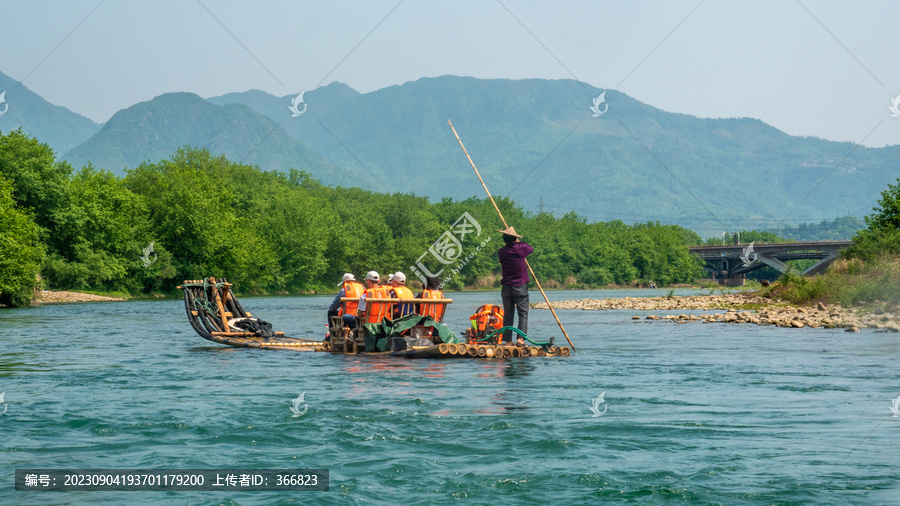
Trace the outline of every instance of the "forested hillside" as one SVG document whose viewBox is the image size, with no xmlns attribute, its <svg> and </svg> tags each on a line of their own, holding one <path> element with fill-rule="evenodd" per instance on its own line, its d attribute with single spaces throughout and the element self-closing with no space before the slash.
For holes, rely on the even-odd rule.
<svg viewBox="0 0 900 506">
<path fill-rule="evenodd" d="M 795 227 L 788 227 L 781 229 L 775 231 L 778 235 L 787 239 L 801 241 L 849 240 L 860 230 L 866 228 L 865 220 L 861 218 L 849 216 L 845 216 L 834 220 L 825 220 L 818 223 L 802 223 Z"/>
<path fill-rule="evenodd" d="M 288 107 L 293 96 L 276 97 L 256 91 L 213 98 L 214 104 L 241 102 L 281 123 L 286 132 L 333 163 L 354 171 L 358 185 L 380 191 L 405 191 L 437 198 L 478 196 L 482 192 L 446 122 L 451 119 L 494 194 L 510 196 L 527 209 L 537 211 L 542 200 L 546 210 L 561 214 L 573 210 L 592 220 L 659 221 L 678 224 L 711 236 L 729 230 L 768 228 L 774 224 L 818 221 L 850 215 L 862 216 L 869 212 L 879 191 L 900 172 L 900 145 L 873 149 L 815 138 L 791 136 L 752 118 L 706 119 L 663 111 L 614 90 L 605 91 L 606 114 L 594 118 L 589 106 L 603 90 L 571 80 L 495 80 L 445 76 L 423 79 L 362 94 L 337 83 L 303 94 L 308 108 L 302 116 L 292 118 Z"/>
<path fill-rule="evenodd" d="M 11 111 L 0 118 L 0 131 L 20 128 L 45 142 L 77 168 L 89 163 L 118 175 L 145 162 L 158 163 L 183 145 L 192 145 L 233 161 L 287 173 L 292 169 L 305 171 L 326 185 L 354 186 L 378 192 L 398 192 L 426 196 L 434 203 L 446 197 L 458 200 L 482 194 L 446 121 L 451 119 L 494 193 L 514 199 L 524 210 L 545 211 L 560 216 L 572 210 L 591 221 L 621 220 L 627 223 L 654 221 L 685 226 L 709 238 L 727 230 L 782 228 L 869 213 L 878 192 L 900 172 L 900 146 L 872 148 L 814 138 L 791 136 L 753 118 L 707 119 L 664 111 L 614 90 L 603 90 L 574 80 L 493 79 L 441 76 L 362 93 L 337 82 L 303 93 L 302 115 L 294 117 L 289 109 L 296 95 L 277 97 L 255 90 L 203 100 L 190 93 L 168 93 L 118 112 L 97 132 L 98 125 L 63 108 L 51 105 L 11 80 L 6 99 Z M 605 114 L 595 118 L 589 106 L 605 91 Z"/>
<path fill-rule="evenodd" d="M 232 159 L 255 165 L 265 170 L 287 170 L 291 168 L 308 171 L 329 185 L 350 184 L 354 182 L 350 172 L 333 165 L 288 135 L 273 121 L 241 104 L 217 106 L 189 93 L 173 93 L 163 95 L 118 112 L 94 135 L 84 143 L 66 154 L 64 158 L 76 167 L 88 164 L 120 174 L 124 168 L 134 168 L 144 162 L 157 162 L 168 156 L 181 145 L 193 145 Z"/>
<path fill-rule="evenodd" d="M 179 282 L 204 276 L 228 277 L 243 293 L 332 291 L 343 273 L 406 271 L 414 279 L 414 266 L 442 272 L 447 288 L 498 286 L 499 218 L 486 198 L 444 199 L 433 204 L 423 197 L 400 193 L 382 193 L 356 188 L 326 187 L 303 171 L 273 172 L 212 155 L 205 149 L 183 147 L 159 162 L 141 164 L 123 177 L 87 165 L 75 171 L 68 163 L 56 161 L 52 149 L 18 130 L 0 136 L 0 201 L 5 226 L 0 231 L 0 258 L 9 259 L 0 270 L 0 302 L 9 306 L 28 302 L 39 271 L 47 288 L 118 290 L 135 294 L 172 291 Z M 558 219 L 548 213 L 532 214 L 510 199 L 497 199 L 506 219 L 536 248 L 530 260 L 540 280 L 549 287 L 592 286 L 654 281 L 660 284 L 688 282 L 703 274 L 699 262 L 690 256 L 685 245 L 700 242 L 698 235 L 678 226 L 650 223 L 627 225 L 620 221 L 591 223 L 572 212 Z M 441 264 L 433 252 L 445 234 L 456 236 L 457 249 L 438 252 L 451 264 Z M 468 235 L 457 233 L 461 220 L 468 224 Z"/>
</svg>

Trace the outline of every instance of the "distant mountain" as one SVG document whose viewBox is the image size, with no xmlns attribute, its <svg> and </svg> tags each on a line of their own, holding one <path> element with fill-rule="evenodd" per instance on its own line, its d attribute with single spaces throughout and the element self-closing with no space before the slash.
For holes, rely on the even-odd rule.
<svg viewBox="0 0 900 506">
<path fill-rule="evenodd" d="M 79 145 L 100 129 L 100 125 L 85 117 L 73 112 L 69 109 L 51 104 L 19 82 L 0 72 L 0 92 L 3 96 L 4 102 L 0 104 L 0 131 L 5 133 L 20 128 L 27 134 L 32 136 L 47 144 L 59 155 Z"/>
<path fill-rule="evenodd" d="M 445 76 L 422 79 L 360 95 L 339 82 L 303 94 L 309 109 L 301 116 L 292 118 L 288 109 L 293 96 L 277 97 L 256 91 L 211 98 L 210 103 L 242 103 L 280 123 L 286 132 L 333 163 L 355 172 L 358 185 L 381 191 L 413 192 L 434 198 L 483 196 L 482 190 L 446 121 L 450 118 L 494 195 L 507 195 L 534 211 L 542 201 L 546 210 L 559 214 L 572 209 L 589 219 L 677 223 L 708 234 L 751 228 L 771 228 L 799 221 L 813 221 L 869 213 L 880 192 L 900 174 L 900 146 L 869 148 L 815 138 L 790 136 L 758 120 L 749 118 L 707 119 L 662 111 L 614 90 L 606 90 L 607 113 L 595 118 L 589 108 L 603 90 L 571 80 L 493 80 Z"/>
<path fill-rule="evenodd" d="M 245 92 L 231 93 L 206 100 L 217 105 L 225 105 L 235 103 L 243 104 L 260 113 L 265 115 L 279 123 L 292 117 L 292 112 L 288 109 L 296 95 L 277 97 L 268 93 L 257 90 L 252 90 Z M 328 85 L 303 93 L 304 103 L 314 102 L 321 114 L 341 105 L 345 100 L 357 97 L 361 94 L 343 83 L 335 82 Z M 282 126 L 297 133 L 297 122 L 282 124 Z"/>
<path fill-rule="evenodd" d="M 146 161 L 155 162 L 168 157 L 180 146 L 187 145 L 208 149 L 213 155 L 224 155 L 231 160 L 256 165 L 265 170 L 276 169 L 286 172 L 292 168 L 306 171 L 327 184 L 336 185 L 352 184 L 353 180 L 346 171 L 335 166 L 288 135 L 275 122 L 241 104 L 216 105 L 190 93 L 170 93 L 119 111 L 94 135 L 81 145 L 65 154 L 64 158 L 77 167 L 91 163 L 96 167 L 119 173 L 126 167 L 133 168 Z"/>
</svg>

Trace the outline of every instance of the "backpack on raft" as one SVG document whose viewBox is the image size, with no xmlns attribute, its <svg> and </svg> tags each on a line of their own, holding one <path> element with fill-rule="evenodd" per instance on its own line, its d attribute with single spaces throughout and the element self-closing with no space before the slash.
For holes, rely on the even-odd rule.
<svg viewBox="0 0 900 506">
<path fill-rule="evenodd" d="M 478 342 L 483 342 L 484 338 L 503 326 L 503 320 L 504 312 L 502 307 L 494 304 L 486 304 L 479 307 L 474 314 L 470 317 L 471 327 L 466 330 L 465 334 L 468 344 L 474 344 Z"/>
</svg>

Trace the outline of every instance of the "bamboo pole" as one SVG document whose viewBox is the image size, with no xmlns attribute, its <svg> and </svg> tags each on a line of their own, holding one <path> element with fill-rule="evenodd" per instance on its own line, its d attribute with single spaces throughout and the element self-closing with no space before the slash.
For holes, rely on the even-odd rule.
<svg viewBox="0 0 900 506">
<path fill-rule="evenodd" d="M 506 221 L 498 207 L 475 165 L 463 144 L 451 121 L 448 118 L 448 123 L 476 174 L 483 187 L 500 218 L 505 228 L 509 227 Z M 568 335 L 551 304 L 548 298 L 543 290 L 539 281 L 527 260 L 525 259 L 526 265 L 536 285 L 539 289 L 556 321 L 567 340 L 573 351 L 576 351 L 574 345 Z"/>
</svg>

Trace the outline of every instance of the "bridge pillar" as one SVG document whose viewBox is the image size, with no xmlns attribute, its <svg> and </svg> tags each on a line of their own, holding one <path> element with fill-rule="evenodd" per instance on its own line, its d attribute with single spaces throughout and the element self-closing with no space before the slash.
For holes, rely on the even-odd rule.
<svg viewBox="0 0 900 506">
<path fill-rule="evenodd" d="M 718 283 L 723 286 L 728 287 L 736 287 L 743 286 L 745 282 L 745 276 L 742 274 L 738 275 L 732 275 L 727 277 L 723 277 L 718 279 Z"/>
<path fill-rule="evenodd" d="M 837 250 L 829 251 L 827 256 L 815 264 L 804 271 L 802 275 L 823 273 L 827 267 L 831 265 L 837 257 L 840 251 Z"/>
<path fill-rule="evenodd" d="M 782 273 L 789 272 L 790 268 L 787 264 L 773 257 L 765 255 L 758 255 L 757 260 L 777 270 Z"/>
</svg>

